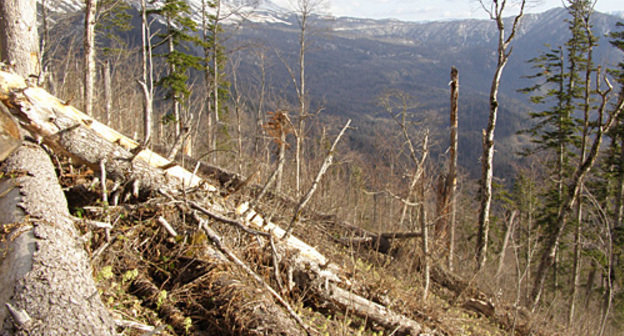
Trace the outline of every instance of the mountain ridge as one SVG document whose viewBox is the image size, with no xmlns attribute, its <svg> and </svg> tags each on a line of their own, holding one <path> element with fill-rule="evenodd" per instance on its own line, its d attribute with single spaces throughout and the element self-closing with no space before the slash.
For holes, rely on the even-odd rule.
<svg viewBox="0 0 624 336">
<path fill-rule="evenodd" d="M 377 97 L 387 90 L 401 90 L 413 95 L 419 106 L 413 113 L 430 128 L 440 143 L 438 152 L 442 154 L 447 146 L 446 125 L 448 106 L 448 76 L 451 66 L 458 67 L 460 75 L 460 163 L 470 171 L 474 177 L 478 176 L 478 166 L 481 130 L 487 125 L 488 93 L 495 64 L 496 30 L 492 21 L 473 19 L 426 22 L 411 22 L 389 19 L 381 20 L 341 17 L 311 16 L 308 48 L 306 55 L 307 80 L 312 110 L 323 109 L 328 116 L 355 118 L 357 122 L 373 129 L 389 118 L 377 103 Z M 513 44 L 513 53 L 503 75 L 500 94 L 501 110 L 496 136 L 500 155 L 496 156 L 498 170 L 507 171 L 515 160 L 514 153 L 527 141 L 515 133 L 527 125 L 528 113 L 533 107 L 528 104 L 528 98 L 516 91 L 530 85 L 525 77 L 533 72 L 527 61 L 547 49 L 544 44 L 563 45 L 568 38 L 565 9 L 559 8 L 536 14 L 526 14 Z M 266 61 L 271 74 L 266 81 L 275 94 L 295 104 L 296 96 L 292 81 L 284 64 L 297 65 L 299 29 L 294 13 L 284 12 L 270 1 L 265 1 L 258 11 L 258 20 L 248 20 L 239 25 L 226 43 L 235 51 L 242 45 L 261 45 L 268 50 Z M 623 55 L 611 47 L 602 36 L 614 30 L 619 18 L 597 12 L 592 18 L 596 34 L 601 37 L 601 44 L 595 51 L 596 63 L 614 67 Z M 246 85 L 258 85 L 258 69 L 256 56 L 252 50 L 241 49 L 239 75 Z M 356 147 L 371 148 L 375 140 L 372 135 L 359 137 Z M 76 0 L 63 0 L 64 8 L 75 8 Z M 200 1 L 193 0 L 195 7 Z"/>
</svg>

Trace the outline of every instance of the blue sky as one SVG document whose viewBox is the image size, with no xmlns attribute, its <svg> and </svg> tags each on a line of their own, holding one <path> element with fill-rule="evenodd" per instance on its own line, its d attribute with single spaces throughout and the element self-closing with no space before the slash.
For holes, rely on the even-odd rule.
<svg viewBox="0 0 624 336">
<path fill-rule="evenodd" d="M 331 14 L 338 16 L 346 16 L 376 18 L 392 18 L 409 21 L 436 20 L 463 18 L 486 18 L 485 13 L 481 7 L 478 0 L 326 0 L 329 5 Z M 528 12 L 541 12 L 554 7 L 561 7 L 562 0 L 528 0 Z M 624 11 L 624 0 L 597 0 L 596 10 L 603 12 Z M 273 0 L 279 4 L 288 8 L 288 3 L 297 0 Z M 507 15 L 514 15 L 511 7 Z M 511 5 L 518 0 L 509 0 Z"/>
</svg>

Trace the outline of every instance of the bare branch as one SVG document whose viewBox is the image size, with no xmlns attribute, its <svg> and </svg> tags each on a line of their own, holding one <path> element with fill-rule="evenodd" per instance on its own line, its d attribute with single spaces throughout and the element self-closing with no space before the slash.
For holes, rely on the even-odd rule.
<svg viewBox="0 0 624 336">
<path fill-rule="evenodd" d="M 298 221 L 301 213 L 309 201 L 316 190 L 321 179 L 331 164 L 332 164 L 334 152 L 338 142 L 348 128 L 352 120 L 349 119 L 336 138 L 333 143 L 312 185 L 306 194 L 302 198 L 296 208 L 294 214 L 288 227 L 282 239 L 285 240 L 289 237 L 293 230 L 294 226 Z"/>
</svg>

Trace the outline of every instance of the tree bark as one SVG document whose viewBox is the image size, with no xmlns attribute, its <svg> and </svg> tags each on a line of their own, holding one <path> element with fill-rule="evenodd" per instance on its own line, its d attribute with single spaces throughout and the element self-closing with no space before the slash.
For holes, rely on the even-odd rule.
<svg viewBox="0 0 624 336">
<path fill-rule="evenodd" d="M 143 142 L 146 146 L 150 142 L 152 131 L 153 99 L 154 93 L 153 84 L 154 86 L 153 75 L 152 50 L 151 41 L 151 31 L 147 16 L 146 0 L 141 0 L 141 19 L 142 53 L 142 82 L 139 82 L 142 88 L 144 98 L 143 115 L 144 133 Z"/>
<path fill-rule="evenodd" d="M 0 61 L 4 62 L 9 65 L 16 73 L 25 78 L 32 76 L 38 76 L 40 72 L 39 67 L 39 40 L 37 30 L 37 21 L 36 0 L 2 0 L 0 4 Z"/>
<path fill-rule="evenodd" d="M 0 222 L 7 233 L 3 235 L 1 250 L 8 252 L 0 260 L 0 335 L 57 335 L 61 334 L 86 335 L 116 335 L 114 322 L 99 296 L 92 276 L 93 272 L 87 254 L 82 248 L 74 223 L 68 211 L 65 197 L 58 182 L 53 164 L 47 155 L 40 147 L 30 144 L 21 147 L 5 161 L 1 169 L 5 177 L 17 171 L 27 172 L 11 178 L 5 178 L 0 181 L 0 191 L 8 193 L 0 198 Z M 15 319 L 16 312 L 20 313 L 22 319 Z M 6 308 L 13 310 L 10 315 Z"/>
<path fill-rule="evenodd" d="M 97 6 L 97 0 L 87 0 L 86 3 L 85 22 L 84 31 L 84 64 L 85 68 L 84 75 L 84 101 L 85 113 L 90 116 L 93 116 L 94 88 L 96 73 L 96 66 L 95 61 L 96 57 L 95 40 L 95 30 Z"/>
<path fill-rule="evenodd" d="M 295 197 L 299 198 L 301 191 L 301 181 L 302 155 L 305 132 L 306 104 L 305 60 L 306 42 L 306 34 L 309 16 L 311 15 L 313 9 L 311 0 L 302 0 L 298 2 L 298 16 L 300 32 L 299 33 L 299 86 L 297 89 L 299 108 L 299 115 L 297 124 L 297 128 L 295 132 L 296 139 L 295 150 Z"/>
<path fill-rule="evenodd" d="M 583 129 L 579 165 L 582 163 L 586 155 L 586 149 L 590 131 L 590 121 L 589 117 L 591 108 L 591 76 L 594 71 L 593 66 L 593 48 L 594 40 L 589 23 L 589 16 L 583 16 L 583 27 L 588 38 L 587 55 L 587 65 L 585 71 L 584 96 L 583 108 L 584 112 Z M 574 319 L 578 289 L 580 285 L 581 251 L 581 235 L 583 212 L 583 202 L 579 201 L 576 207 L 576 224 L 574 248 L 573 277 L 571 285 L 572 287 L 569 304 L 568 325 L 571 325 Z M 578 192 L 582 195 L 584 186 L 582 184 Z M 591 15 L 591 11 L 586 15 Z"/>
<path fill-rule="evenodd" d="M 450 124 L 450 141 L 449 164 L 449 171 L 447 179 L 445 191 L 448 191 L 448 195 L 445 197 L 449 203 L 450 218 L 448 219 L 450 232 L 448 240 L 448 269 L 453 272 L 453 264 L 455 244 L 454 245 L 455 236 L 456 204 L 457 174 L 457 168 L 458 156 L 457 152 L 458 148 L 458 109 L 459 87 L 459 79 L 458 70 L 454 67 L 451 68 L 451 101 Z"/>
<path fill-rule="evenodd" d="M 221 104 L 219 95 L 220 77 L 219 44 L 219 33 L 221 17 L 221 0 L 214 1 L 215 10 L 214 19 L 211 30 L 212 38 L 210 46 L 212 48 L 211 61 L 213 69 L 212 86 L 213 108 L 213 122 L 212 127 L 213 127 L 211 135 L 212 137 L 212 141 L 213 161 L 216 161 L 216 155 L 218 147 L 218 137 L 220 117 L 219 114 Z"/>
<path fill-rule="evenodd" d="M 111 65 L 108 59 L 102 67 L 102 75 L 104 83 L 104 113 L 103 120 L 104 124 L 109 125 L 110 123 L 110 119 L 112 108 L 112 93 L 111 70 Z"/>
<path fill-rule="evenodd" d="M 430 272 L 429 241 L 427 217 L 425 194 L 426 185 L 425 180 L 425 174 L 423 173 L 421 178 L 419 190 L 420 202 L 420 223 L 422 236 L 421 243 L 421 248 L 422 250 L 424 263 L 423 272 L 423 301 L 426 302 L 428 296 L 430 281 Z M 428 151 L 427 144 L 427 138 L 426 136 L 423 145 L 423 156 L 426 156 Z"/>
<path fill-rule="evenodd" d="M 516 211 L 513 211 L 510 216 L 506 230 L 503 242 L 499 256 L 498 265 L 495 275 L 496 279 L 499 277 L 503 267 L 507 248 L 509 243 L 510 238 L 513 233 L 514 227 L 515 217 L 517 213 Z"/>
<path fill-rule="evenodd" d="M 494 147 L 494 133 L 496 124 L 499 105 L 498 100 L 498 94 L 501 76 L 511 53 L 509 46 L 515 35 L 516 30 L 522 17 L 525 4 L 525 0 L 521 4 L 520 12 L 514 19 L 510 35 L 505 38 L 505 31 L 503 21 L 503 12 L 507 1 L 503 0 L 501 3 L 494 1 L 494 8 L 490 15 L 491 19 L 497 23 L 498 33 L 497 65 L 490 88 L 489 105 L 490 108 L 487 129 L 483 131 L 483 142 L 482 171 L 480 185 L 480 202 L 477 243 L 477 268 L 480 269 L 484 267 L 487 259 L 487 254 L 489 231 L 492 190 Z"/>
</svg>

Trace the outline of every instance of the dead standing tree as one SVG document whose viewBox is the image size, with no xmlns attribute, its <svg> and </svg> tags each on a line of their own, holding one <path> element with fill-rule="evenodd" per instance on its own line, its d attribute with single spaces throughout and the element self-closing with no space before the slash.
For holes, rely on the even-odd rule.
<svg viewBox="0 0 624 336">
<path fill-rule="evenodd" d="M 483 131 L 483 140 L 482 173 L 480 183 L 480 204 L 478 224 L 477 251 L 476 255 L 477 259 L 477 269 L 483 268 L 487 259 L 487 253 L 489 229 L 489 222 L 492 193 L 493 166 L 494 148 L 494 135 L 499 105 L 498 98 L 498 94 L 501 76 L 512 52 L 510 45 L 516 34 L 519 24 L 524 12 L 526 0 L 521 0 L 519 13 L 514 18 L 510 34 L 506 38 L 505 33 L 505 26 L 503 20 L 503 14 L 508 2 L 507 0 L 498 1 L 493 0 L 488 7 L 483 0 L 480 0 L 480 4 L 490 17 L 496 23 L 498 34 L 497 63 L 490 89 L 489 104 L 489 116 L 487 129 Z"/>
<path fill-rule="evenodd" d="M 143 143 L 146 147 L 151 139 L 153 108 L 154 86 L 154 78 L 152 50 L 151 40 L 152 36 L 151 29 L 151 25 L 148 20 L 146 0 L 141 0 L 141 25 L 142 47 L 142 80 L 137 81 L 141 87 L 144 96 L 143 111 L 144 135 Z"/>
<path fill-rule="evenodd" d="M 296 0 L 295 5 L 295 10 L 300 29 L 299 40 L 299 86 L 296 82 L 295 77 L 291 74 L 297 94 L 299 106 L 299 115 L 295 132 L 296 139 L 295 148 L 295 195 L 299 198 L 301 191 L 301 172 L 304 140 L 305 134 L 305 120 L 307 117 L 307 100 L 305 76 L 305 54 L 307 46 L 306 43 L 309 21 L 310 16 L 315 12 L 321 9 L 326 4 L 325 0 Z"/>
<path fill-rule="evenodd" d="M 96 22 L 97 6 L 97 0 L 87 0 L 86 3 L 84 29 L 84 48 L 85 52 L 84 57 L 84 103 L 85 113 L 91 117 L 93 114 L 94 88 L 96 69 L 95 29 Z"/>
<path fill-rule="evenodd" d="M 451 79 L 449 85 L 451 89 L 450 102 L 450 138 L 448 174 L 442 187 L 442 194 L 438 203 L 438 222 L 436 228 L 436 239 L 440 239 L 446 236 L 446 232 L 449 231 L 448 244 L 448 266 L 449 270 L 453 271 L 454 245 L 456 213 L 456 200 L 457 178 L 457 163 L 458 157 L 457 153 L 458 143 L 458 109 L 459 87 L 459 79 L 458 70 L 452 66 L 450 75 Z"/>
</svg>

